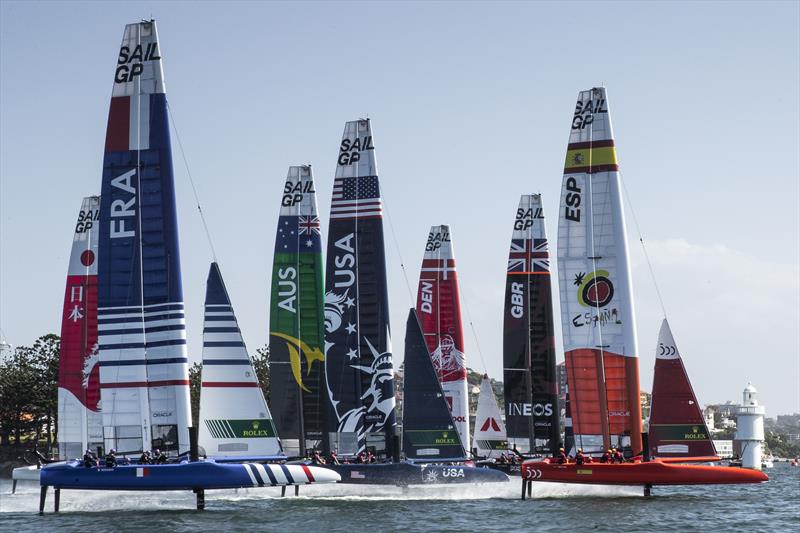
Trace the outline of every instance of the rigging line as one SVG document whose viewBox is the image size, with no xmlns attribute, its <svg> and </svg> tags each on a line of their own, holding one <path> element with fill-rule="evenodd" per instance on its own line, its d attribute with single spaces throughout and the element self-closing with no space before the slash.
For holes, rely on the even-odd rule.
<svg viewBox="0 0 800 533">
<path fill-rule="evenodd" d="M 183 147 L 176 120 L 170 106 L 169 101 L 166 101 L 167 108 L 176 137 L 181 154 L 197 207 L 202 223 L 212 255 L 213 261 L 217 263 L 217 257 L 206 219 L 202 210 L 197 190 L 189 167 L 187 158 Z"/>
<path fill-rule="evenodd" d="M 481 362 L 483 369 L 484 374 L 488 375 L 488 370 L 480 345 L 474 324 L 470 312 L 470 307 L 467 302 L 462 293 L 462 299 L 464 302 L 464 307 L 466 311 L 469 323 Z M 463 281 L 463 275 L 459 277 L 461 277 Z"/>
<path fill-rule="evenodd" d="M 415 302 L 412 291 L 411 291 L 406 269 L 402 256 L 396 234 L 389 211 L 386 199 L 382 197 L 381 198 L 384 210 L 386 213 L 386 218 L 388 222 L 398 257 L 400 260 L 400 265 L 403 275 L 408 294 L 410 305 L 411 307 L 415 307 Z"/>
<path fill-rule="evenodd" d="M 618 173 L 619 175 L 626 201 L 632 216 L 637 233 L 649 271 L 651 280 L 653 283 L 662 312 L 665 318 L 667 318 L 667 312 L 655 274 L 653 267 L 648 254 L 638 220 L 627 187 L 623 178 L 621 169 Z"/>
</svg>

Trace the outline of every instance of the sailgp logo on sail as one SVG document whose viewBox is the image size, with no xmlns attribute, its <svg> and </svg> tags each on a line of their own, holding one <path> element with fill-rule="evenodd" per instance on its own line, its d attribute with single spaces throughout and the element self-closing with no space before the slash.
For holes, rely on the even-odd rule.
<svg viewBox="0 0 800 533">
<path fill-rule="evenodd" d="M 138 44 L 131 51 L 130 47 L 125 45 L 121 46 L 118 59 L 118 65 L 115 75 L 115 83 L 125 83 L 133 81 L 135 77 L 140 76 L 144 69 L 143 61 L 157 61 L 161 59 L 158 53 L 158 42 L 151 42 L 144 45 Z"/>
<path fill-rule="evenodd" d="M 136 169 L 132 169 L 127 172 L 111 180 L 111 186 L 118 191 L 112 191 L 112 196 L 119 196 L 121 191 L 131 195 L 128 199 L 122 199 L 118 198 L 113 200 L 110 205 L 110 238 L 127 238 L 135 236 L 134 226 L 136 213 L 135 212 L 136 190 L 133 184 L 132 179 L 136 172 Z"/>
<path fill-rule="evenodd" d="M 430 232 L 426 245 L 425 251 L 433 251 L 437 250 L 441 248 L 442 244 L 446 242 L 450 242 L 450 236 L 448 230 L 443 230 L 435 232 Z"/>
<path fill-rule="evenodd" d="M 572 124 L 572 130 L 583 129 L 593 123 L 595 113 L 607 113 L 606 103 L 604 98 L 594 99 L 594 96 L 600 96 L 600 91 L 594 89 L 592 92 L 592 99 L 587 101 L 579 100 L 577 101 Z"/>
<path fill-rule="evenodd" d="M 340 154 L 338 160 L 338 165 L 343 166 L 351 165 L 359 161 L 361 158 L 360 151 L 374 150 L 371 134 L 363 137 L 358 137 L 353 140 L 346 138 L 341 141 L 340 148 Z"/>
</svg>

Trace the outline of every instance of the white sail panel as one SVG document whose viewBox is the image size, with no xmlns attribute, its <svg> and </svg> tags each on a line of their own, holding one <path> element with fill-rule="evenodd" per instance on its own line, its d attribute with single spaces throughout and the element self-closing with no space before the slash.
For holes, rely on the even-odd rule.
<svg viewBox="0 0 800 533">
<path fill-rule="evenodd" d="M 472 447 L 480 457 L 498 458 L 508 450 L 508 444 L 506 430 L 492 385 L 488 375 L 484 375 L 481 383 L 475 422 L 474 435 Z"/>
</svg>

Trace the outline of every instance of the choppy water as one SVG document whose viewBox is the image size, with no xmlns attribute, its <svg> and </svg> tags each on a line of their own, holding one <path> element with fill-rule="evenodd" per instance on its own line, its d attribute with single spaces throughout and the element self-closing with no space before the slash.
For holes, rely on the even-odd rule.
<svg viewBox="0 0 800 533">
<path fill-rule="evenodd" d="M 280 498 L 280 488 L 207 492 L 205 512 L 196 512 L 192 493 L 153 493 L 62 491 L 61 514 L 38 517 L 38 486 L 20 484 L 16 495 L 10 495 L 10 480 L 0 480 L 0 531 L 150 531 L 323 531 L 357 533 L 376 530 L 431 531 L 645 531 L 800 531 L 800 469 L 778 464 L 768 472 L 772 481 L 761 485 L 654 488 L 652 498 L 644 499 L 639 488 L 586 486 L 534 483 L 533 500 L 519 501 L 520 479 L 515 477 L 510 484 L 444 488 L 418 487 L 404 492 L 398 488 L 335 486 L 303 487 L 299 497 Z M 52 510 L 52 491 L 48 501 L 48 510 Z"/>
</svg>

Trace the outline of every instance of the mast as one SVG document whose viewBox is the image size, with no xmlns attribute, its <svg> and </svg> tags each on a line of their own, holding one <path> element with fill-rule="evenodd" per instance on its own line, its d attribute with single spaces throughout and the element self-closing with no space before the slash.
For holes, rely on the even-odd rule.
<svg viewBox="0 0 800 533">
<path fill-rule="evenodd" d="M 287 453 L 306 456 L 308 446 L 318 447 L 322 439 L 324 428 L 324 354 L 323 275 L 320 222 L 318 217 L 312 170 L 310 166 L 291 166 L 284 185 L 274 253 L 271 293 L 270 322 L 271 403 L 279 433 Z"/>
<path fill-rule="evenodd" d="M 705 457 L 716 456 L 716 451 L 701 410 L 667 320 L 665 318 L 661 325 L 657 346 L 648 434 L 648 442 L 651 457 Z"/>
<path fill-rule="evenodd" d="M 560 439 L 554 331 L 549 254 L 541 196 L 537 194 L 521 195 L 514 222 L 508 262 L 505 298 L 503 347 L 504 361 L 504 394 L 507 430 L 510 444 L 519 445 L 524 450 L 548 453 L 557 450 Z"/>
<path fill-rule="evenodd" d="M 81 457 L 85 449 L 102 444 L 102 418 L 99 405 L 100 396 L 97 348 L 97 265 L 100 198 L 95 195 L 83 199 L 75 227 L 68 269 L 62 319 L 59 365 L 58 402 L 58 427 L 59 455 L 63 460 Z"/>
<path fill-rule="evenodd" d="M 466 459 L 466 452 L 452 417 L 445 394 L 430 355 L 427 340 L 424 336 L 422 326 L 414 309 L 410 309 L 407 321 L 406 329 L 404 363 L 404 390 L 402 448 L 406 459 L 425 461 L 462 460 Z"/>
<path fill-rule="evenodd" d="M 203 351 L 198 443 L 209 456 L 240 457 L 269 457 L 282 454 L 281 444 L 267 404 L 241 334 L 233 308 L 217 263 L 212 263 L 208 274 L 203 335 Z"/>
<path fill-rule="evenodd" d="M 458 282 L 450 229 L 448 225 L 432 226 L 428 236 L 421 269 L 416 308 L 430 354 L 462 443 L 469 443 L 469 407 L 468 388 Z"/>
<path fill-rule="evenodd" d="M 100 374 L 105 448 L 114 448 L 121 454 L 130 454 L 154 447 L 179 453 L 189 450 L 188 428 L 191 424 L 185 324 L 170 140 L 161 54 L 155 21 L 143 21 L 126 26 L 116 67 L 106 136 L 101 196 L 98 275 L 98 307 Z"/>
<path fill-rule="evenodd" d="M 357 453 L 369 446 L 379 455 L 392 456 L 395 421 L 394 373 L 390 341 L 389 312 L 382 217 L 382 207 L 371 126 L 368 118 L 346 123 L 340 147 L 334 184 L 327 249 L 325 309 L 325 362 L 329 403 L 325 450 L 334 449 L 345 455 Z"/>
<path fill-rule="evenodd" d="M 569 391 L 568 398 L 575 444 L 586 452 L 600 453 L 610 446 L 629 449 L 633 456 L 641 453 L 641 412 L 635 320 L 619 171 L 605 88 L 594 88 L 579 93 L 573 117 L 565 164 L 559 215 L 558 262 L 563 336 Z"/>
</svg>

